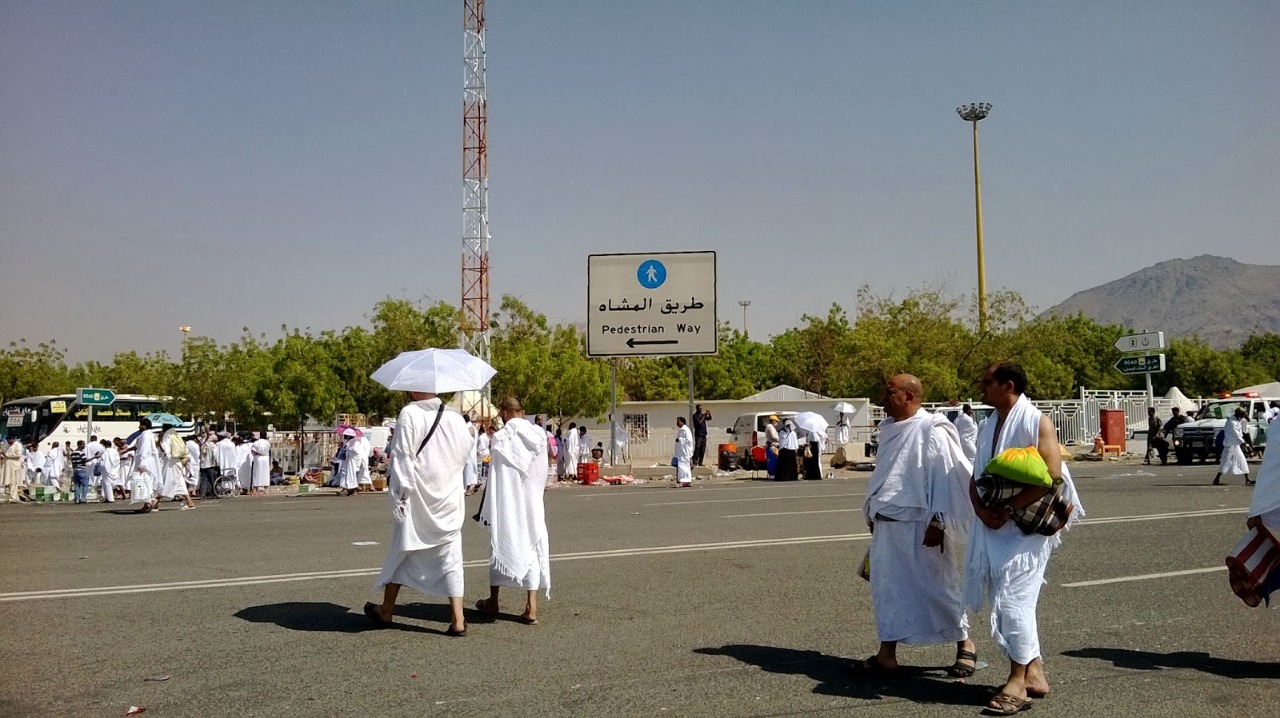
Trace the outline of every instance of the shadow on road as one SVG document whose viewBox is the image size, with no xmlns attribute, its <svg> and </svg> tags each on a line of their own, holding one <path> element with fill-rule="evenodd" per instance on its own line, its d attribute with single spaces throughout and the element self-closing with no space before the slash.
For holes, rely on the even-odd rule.
<svg viewBox="0 0 1280 718">
<path fill-rule="evenodd" d="M 1188 668 L 1232 679 L 1264 678 L 1280 679 L 1280 664 L 1217 658 L 1206 652 L 1188 652 L 1160 653 L 1128 649 L 1099 647 L 1064 651 L 1062 655 L 1077 658 L 1091 658 L 1109 661 L 1116 667 L 1137 670 L 1159 670 L 1169 668 Z"/>
<path fill-rule="evenodd" d="M 235 617 L 254 623 L 270 623 L 290 630 L 347 633 L 358 633 L 380 629 L 374 627 L 360 609 L 347 607 L 327 602 L 285 602 L 248 607 L 235 613 Z M 405 623 L 402 619 L 439 623 L 447 627 L 451 619 L 449 605 L 443 604 L 410 603 L 396 606 L 394 623 L 389 630 L 395 630 L 446 635 L 444 628 L 436 629 Z M 464 614 L 469 624 L 472 620 L 485 621 L 477 612 L 468 610 Z"/>
<path fill-rule="evenodd" d="M 353 633 L 376 630 L 367 617 L 354 609 L 327 602 L 285 602 L 248 607 L 235 613 L 235 617 L 254 623 L 271 623 L 290 630 Z M 402 630 L 424 632 L 431 632 L 425 628 L 396 622 L 393 627 Z"/>
<path fill-rule="evenodd" d="M 727 656 L 772 673 L 802 675 L 816 682 L 813 693 L 870 700 L 898 698 L 918 703 L 972 706 L 981 706 L 989 700 L 990 694 L 986 686 L 955 682 L 942 676 L 943 668 L 903 667 L 894 675 L 860 673 L 854 668 L 855 662 L 846 658 L 827 655 L 817 651 L 747 644 L 731 644 L 718 648 L 699 648 L 694 653 Z"/>
</svg>

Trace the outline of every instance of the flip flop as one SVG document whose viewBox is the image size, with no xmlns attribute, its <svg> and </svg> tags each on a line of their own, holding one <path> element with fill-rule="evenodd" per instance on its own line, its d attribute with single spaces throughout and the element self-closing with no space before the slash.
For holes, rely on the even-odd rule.
<svg viewBox="0 0 1280 718">
<path fill-rule="evenodd" d="M 494 616 L 499 615 L 499 610 L 491 610 L 486 607 L 488 604 L 488 599 L 481 599 L 476 602 L 476 609 L 484 614 Z"/>
<path fill-rule="evenodd" d="M 1038 691 L 1028 688 L 1027 691 L 1028 697 L 1032 699 L 1042 699 L 1048 697 L 1050 692 L 1044 692 Z M 987 692 L 992 695 L 994 695 L 1000 692 L 1000 687 L 994 686 L 989 686 Z"/>
<path fill-rule="evenodd" d="M 976 666 L 977 656 L 974 652 L 962 650 L 958 650 L 956 656 L 954 664 L 946 669 L 947 676 L 954 678 L 965 678 L 972 677 L 977 670 Z M 959 662 L 963 660 L 973 661 L 975 665 L 963 665 Z"/>
<path fill-rule="evenodd" d="M 525 625 L 537 625 L 538 623 L 537 619 L 521 615 L 517 620 L 521 623 Z"/>
<path fill-rule="evenodd" d="M 465 637 L 467 633 L 466 627 L 459 631 L 455 629 L 450 625 L 447 630 L 443 633 L 447 636 L 452 637 Z"/>
<path fill-rule="evenodd" d="M 391 626 L 392 622 L 384 620 L 379 613 L 377 605 L 371 602 L 366 602 L 363 607 L 363 611 L 373 624 L 375 628 L 387 628 Z"/>
<path fill-rule="evenodd" d="M 994 695 L 983 710 L 983 714 L 997 716 L 1010 716 L 1032 708 L 1033 703 L 1030 698 L 1019 698 L 1010 694 L 1001 692 Z M 990 704 L 995 704 L 995 708 Z"/>
</svg>

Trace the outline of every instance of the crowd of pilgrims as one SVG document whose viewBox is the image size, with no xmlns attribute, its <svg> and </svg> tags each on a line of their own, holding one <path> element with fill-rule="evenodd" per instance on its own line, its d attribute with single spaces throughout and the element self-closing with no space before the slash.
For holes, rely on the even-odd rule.
<svg viewBox="0 0 1280 718">
<path fill-rule="evenodd" d="M 180 500 L 184 511 L 194 508 L 191 495 L 210 496 L 220 475 L 234 474 L 238 490 L 246 494 L 263 494 L 269 484 L 284 481 L 279 465 L 270 460 L 271 445 L 262 432 L 235 433 L 207 431 L 184 437 L 178 433 L 176 424 L 156 427 L 144 418 L 134 434 L 109 440 L 91 436 L 88 442 L 53 442 L 46 452 L 33 442 L 24 447 L 11 439 L 5 459 L 16 459 L 22 468 L 19 480 L 5 487 L 9 501 L 32 501 L 31 487 L 44 486 L 65 493 L 68 477 L 74 503 L 87 503 L 92 492 L 104 504 L 127 499 L 144 511 L 156 510 L 161 500 Z"/>
<path fill-rule="evenodd" d="M 340 495 L 349 496 L 364 491 L 374 490 L 374 476 L 379 465 L 386 466 L 393 451 L 395 426 L 392 422 L 386 446 L 379 453 L 359 429 L 352 427 L 341 430 L 342 441 L 330 460 L 330 473 L 324 485 L 340 489 Z M 542 416 L 536 416 L 531 423 L 545 432 L 548 454 L 547 483 L 577 480 L 578 464 L 604 461 L 605 450 L 602 441 L 592 447 L 587 428 L 570 421 L 567 427 L 544 423 Z M 493 435 L 503 426 L 500 418 L 491 421 L 474 419 L 469 415 L 462 415 L 466 428 L 474 443 L 473 459 L 463 466 L 463 478 L 467 496 L 481 489 L 489 473 Z M 626 439 L 615 437 L 615 451 L 620 455 L 625 448 Z"/>
<path fill-rule="evenodd" d="M 31 487 L 43 486 L 72 495 L 75 503 L 87 503 L 91 494 L 104 504 L 124 500 L 141 506 L 144 511 L 156 510 L 160 501 L 181 500 L 184 510 L 195 507 L 190 497 L 211 497 L 219 477 L 233 475 L 236 490 L 245 495 L 264 495 L 268 486 L 286 483 L 280 463 L 271 460 L 271 445 L 263 432 L 202 431 L 183 438 L 175 425 L 152 426 L 145 418 L 131 436 L 100 440 L 95 434 L 87 441 L 53 442 L 47 451 L 34 442 L 24 445 L 10 438 L 3 457 L 14 464 L 14 480 L 5 488 L 8 501 L 33 502 Z M 394 423 L 387 444 L 379 453 L 367 438 L 353 427 L 343 430 L 340 444 L 330 460 L 330 472 L 325 485 L 339 489 L 342 496 L 374 489 L 374 476 L 379 466 L 387 465 L 394 437 Z M 547 481 L 575 481 L 578 464 L 603 460 L 603 442 L 592 447 L 586 427 L 570 422 L 567 427 L 544 424 L 541 416 L 532 423 L 545 431 L 549 457 Z M 501 426 L 501 421 L 475 421 L 465 416 L 466 428 L 474 440 L 474 460 L 464 467 L 464 483 L 469 495 L 479 490 L 488 474 L 492 437 Z M 625 440 L 613 448 L 622 451 Z"/>
</svg>

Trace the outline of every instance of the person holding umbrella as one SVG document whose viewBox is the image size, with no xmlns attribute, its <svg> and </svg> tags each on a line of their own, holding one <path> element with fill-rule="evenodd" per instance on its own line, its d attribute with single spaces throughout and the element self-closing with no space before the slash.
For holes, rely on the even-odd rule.
<svg viewBox="0 0 1280 718">
<path fill-rule="evenodd" d="M 381 604 L 365 602 L 364 613 L 377 628 L 391 625 L 399 590 L 405 584 L 427 595 L 448 597 L 452 617 L 445 635 L 461 638 L 467 634 L 463 608 L 464 587 L 461 530 L 466 513 L 462 470 L 473 458 L 474 442 L 461 415 L 445 409 L 437 394 L 483 388 L 496 372 L 486 363 L 459 349 L 429 349 L 404 353 L 381 367 L 370 377 L 392 391 L 408 391 L 410 402 L 399 412 L 388 471 L 389 490 L 393 499 L 392 540 L 375 588 L 383 591 Z"/>
<path fill-rule="evenodd" d="M 803 458 L 805 479 L 810 480 L 821 480 L 821 457 L 825 447 L 826 433 L 830 423 L 820 414 L 806 411 L 798 413 L 794 419 L 795 427 L 805 432 L 807 442 L 805 454 Z"/>
</svg>

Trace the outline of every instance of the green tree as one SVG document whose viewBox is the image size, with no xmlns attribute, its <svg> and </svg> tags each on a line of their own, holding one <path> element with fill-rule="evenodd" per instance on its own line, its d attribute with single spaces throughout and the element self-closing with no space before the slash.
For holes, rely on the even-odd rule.
<svg viewBox="0 0 1280 718">
<path fill-rule="evenodd" d="M 840 305 L 833 303 L 825 316 L 802 315 L 802 326 L 789 329 L 774 338 L 772 342 L 773 375 L 782 382 L 809 391 L 830 396 L 838 395 L 854 384 L 855 353 L 853 332 L 846 313 Z"/>
<path fill-rule="evenodd" d="M 55 341 L 43 342 L 31 347 L 24 338 L 10 343 L 7 349 L 0 353 L 0 398 L 4 401 L 30 396 L 65 393 L 73 389 L 65 362 L 65 354 Z"/>
<path fill-rule="evenodd" d="M 1246 363 L 1253 367 L 1260 376 L 1266 377 L 1266 381 L 1280 380 L 1280 334 L 1270 332 L 1251 335 L 1240 349 L 1240 353 Z"/>
</svg>

